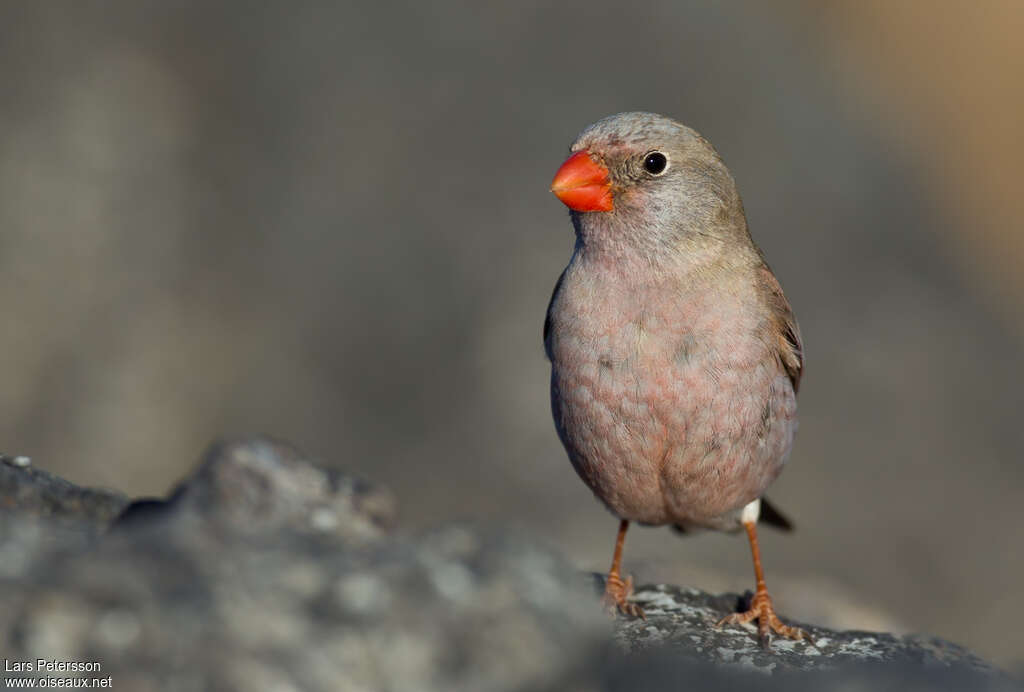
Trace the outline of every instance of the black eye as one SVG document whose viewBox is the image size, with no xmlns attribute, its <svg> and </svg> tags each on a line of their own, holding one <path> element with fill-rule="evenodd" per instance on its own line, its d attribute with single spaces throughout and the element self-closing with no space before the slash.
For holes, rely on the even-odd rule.
<svg viewBox="0 0 1024 692">
<path fill-rule="evenodd" d="M 653 175 L 658 175 L 665 171 L 667 164 L 667 159 L 665 155 L 659 152 L 655 151 L 647 154 L 644 160 L 643 166 L 647 172 Z"/>
</svg>

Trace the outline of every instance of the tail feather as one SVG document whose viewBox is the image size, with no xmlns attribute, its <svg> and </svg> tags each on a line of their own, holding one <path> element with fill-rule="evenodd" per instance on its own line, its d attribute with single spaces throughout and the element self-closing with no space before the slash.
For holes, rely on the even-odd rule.
<svg viewBox="0 0 1024 692">
<path fill-rule="evenodd" d="M 790 532 L 794 530 L 794 523 L 765 498 L 761 497 L 761 504 L 760 521 L 786 532 Z"/>
</svg>

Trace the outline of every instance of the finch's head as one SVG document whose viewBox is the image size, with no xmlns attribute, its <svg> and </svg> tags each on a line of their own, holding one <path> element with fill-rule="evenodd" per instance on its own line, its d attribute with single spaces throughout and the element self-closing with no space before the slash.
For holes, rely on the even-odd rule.
<svg viewBox="0 0 1024 692">
<path fill-rule="evenodd" d="M 711 233 L 721 226 L 742 226 L 745 233 L 741 204 L 731 175 L 710 143 L 693 130 L 667 117 L 645 112 L 626 112 L 606 117 L 583 130 L 571 147 L 571 155 L 558 170 L 551 185 L 552 192 L 572 210 L 574 224 L 586 242 L 588 229 L 601 230 L 601 236 L 631 234 L 637 242 L 648 247 L 655 245 L 675 246 L 686 233 Z M 617 243 L 627 240 L 618 236 Z"/>
</svg>

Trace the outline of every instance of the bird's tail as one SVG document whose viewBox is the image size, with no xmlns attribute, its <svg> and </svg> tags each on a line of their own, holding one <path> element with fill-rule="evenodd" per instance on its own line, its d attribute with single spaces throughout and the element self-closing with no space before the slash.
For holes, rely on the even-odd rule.
<svg viewBox="0 0 1024 692">
<path fill-rule="evenodd" d="M 766 524 L 786 532 L 790 532 L 794 530 L 794 523 L 765 498 L 761 498 L 761 502 L 760 521 Z"/>
</svg>

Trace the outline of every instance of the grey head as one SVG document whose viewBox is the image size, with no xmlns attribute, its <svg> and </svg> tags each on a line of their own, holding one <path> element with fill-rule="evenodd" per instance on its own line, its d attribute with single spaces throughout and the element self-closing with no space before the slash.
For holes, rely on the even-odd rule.
<svg viewBox="0 0 1024 692">
<path fill-rule="evenodd" d="M 595 163 L 606 169 L 611 188 L 612 209 L 604 211 L 577 211 L 568 201 L 579 245 L 615 255 L 640 254 L 650 261 L 684 252 L 688 245 L 740 241 L 740 246 L 751 246 L 742 204 L 733 177 L 711 144 L 694 130 L 668 117 L 646 112 L 625 112 L 603 118 L 584 129 L 571 146 L 572 153 L 586 151 Z"/>
</svg>

